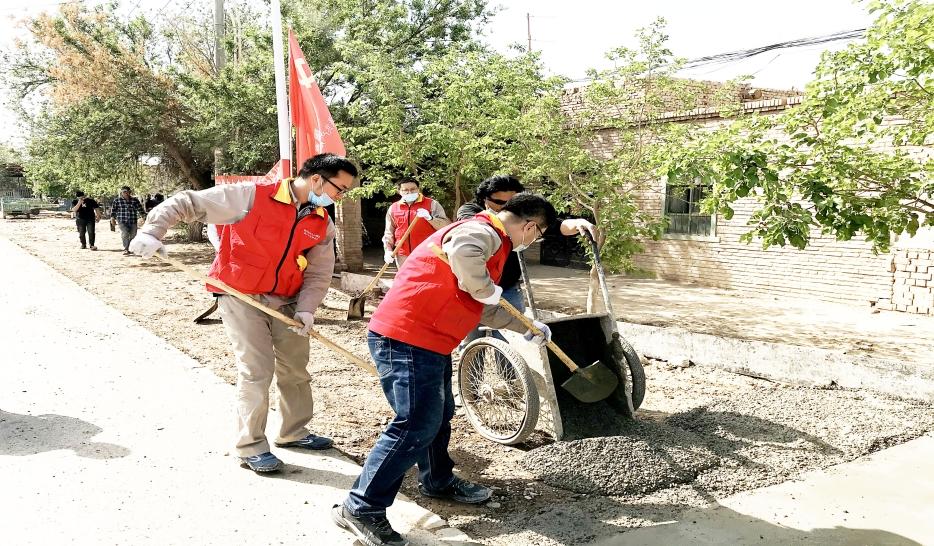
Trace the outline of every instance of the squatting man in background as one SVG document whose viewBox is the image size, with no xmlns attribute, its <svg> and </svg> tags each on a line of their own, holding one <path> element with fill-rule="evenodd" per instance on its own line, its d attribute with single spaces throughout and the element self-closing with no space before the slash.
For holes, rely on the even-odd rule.
<svg viewBox="0 0 934 546">
<path fill-rule="evenodd" d="M 505 204 L 499 213 L 485 212 L 448 226 L 427 238 L 446 252 L 450 266 L 441 261 L 425 243 L 415 248 L 397 273 L 392 288 L 370 319 L 367 343 L 380 377 L 381 388 L 397 416 L 379 436 L 346 500 L 332 508 L 332 520 L 370 546 L 403 546 L 408 542 L 391 528 L 385 509 L 393 503 L 407 470 L 417 463 L 420 494 L 467 503 L 482 503 L 490 498 L 492 490 L 453 475 L 454 462 L 448 453 L 455 404 L 452 391 L 452 352 L 465 335 L 480 322 L 495 328 L 505 328 L 525 334 L 525 339 L 543 346 L 552 335 L 545 323 L 533 322 L 543 334 L 536 336 L 498 303 L 503 290 L 498 286 L 508 254 L 525 249 L 557 221 L 554 207 L 540 195 L 518 194 Z"/>
<path fill-rule="evenodd" d="M 384 246 L 384 259 L 386 263 L 392 263 L 395 259 L 396 266 L 400 267 L 415 248 L 435 232 L 451 223 L 442 207 L 438 202 L 423 195 L 420 191 L 420 185 L 418 181 L 408 178 L 404 178 L 397 181 L 397 188 L 401 199 L 390 206 L 387 212 L 384 235 L 382 239 Z M 412 230 L 408 238 L 394 258 L 392 254 L 393 250 L 416 217 L 421 218 Z"/>
<path fill-rule="evenodd" d="M 258 473 L 280 470 L 284 463 L 272 453 L 265 434 L 269 404 L 269 389 L 275 373 L 281 424 L 275 443 L 277 447 L 297 447 L 316 450 L 330 448 L 332 440 L 312 434 L 306 428 L 313 416 L 313 399 L 307 367 L 309 359 L 308 333 L 314 323 L 313 313 L 326 296 L 335 262 L 334 245 L 335 227 L 324 208 L 347 193 L 359 171 L 348 159 L 334 154 L 319 154 L 305 161 L 296 178 L 265 183 L 220 185 L 206 190 L 180 192 L 153 209 L 141 231 L 131 244 L 132 251 L 144 257 L 167 253 L 161 241 L 169 228 L 180 221 L 216 224 L 219 244 L 209 275 L 304 324 L 304 328 L 292 327 L 229 295 L 218 297 L 219 310 L 233 346 L 238 366 L 237 399 L 238 436 L 236 450 L 243 463 Z M 209 285 L 208 291 L 223 292 Z"/>
<path fill-rule="evenodd" d="M 75 219 L 81 245 L 81 249 L 86 249 L 89 244 L 91 251 L 99 250 L 95 247 L 96 232 L 96 223 L 100 221 L 101 217 L 100 206 L 97 201 L 92 198 L 87 197 L 82 191 L 77 191 L 75 200 L 72 201 L 72 211 L 76 214 Z"/>
</svg>

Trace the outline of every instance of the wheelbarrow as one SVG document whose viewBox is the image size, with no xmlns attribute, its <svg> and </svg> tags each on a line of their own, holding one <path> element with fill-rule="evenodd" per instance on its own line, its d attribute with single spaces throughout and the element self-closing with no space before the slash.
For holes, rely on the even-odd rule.
<svg viewBox="0 0 934 546">
<path fill-rule="evenodd" d="M 458 364 L 457 381 L 462 406 L 470 423 L 480 435 L 494 442 L 510 445 L 524 442 L 537 428 L 561 441 L 621 434 L 643 401 L 645 394 L 645 374 L 637 353 L 619 334 L 596 244 L 590 240 L 594 253 L 605 312 L 561 317 L 547 317 L 537 310 L 523 256 L 519 255 L 525 294 L 532 317 L 547 324 L 552 332 L 553 340 L 575 363 L 602 361 L 617 377 L 620 383 L 610 396 L 597 402 L 584 403 L 560 386 L 571 377 L 571 371 L 556 355 L 546 349 L 524 341 L 520 336 L 507 332 L 508 343 L 489 336 L 474 340 L 462 350 Z"/>
</svg>

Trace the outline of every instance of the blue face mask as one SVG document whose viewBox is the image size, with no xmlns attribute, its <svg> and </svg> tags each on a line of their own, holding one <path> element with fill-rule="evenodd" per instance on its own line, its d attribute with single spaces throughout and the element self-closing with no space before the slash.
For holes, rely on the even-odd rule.
<svg viewBox="0 0 934 546">
<path fill-rule="evenodd" d="M 309 194 L 309 201 L 312 205 L 322 207 L 326 207 L 334 204 L 334 200 L 324 191 L 323 185 L 324 183 L 322 178 L 322 193 L 320 196 L 315 194 L 313 190 Z"/>
<path fill-rule="evenodd" d="M 414 193 L 416 194 L 408 194 L 402 195 L 402 199 L 407 203 L 414 203 L 418 198 L 420 194 L 418 193 Z"/>
</svg>

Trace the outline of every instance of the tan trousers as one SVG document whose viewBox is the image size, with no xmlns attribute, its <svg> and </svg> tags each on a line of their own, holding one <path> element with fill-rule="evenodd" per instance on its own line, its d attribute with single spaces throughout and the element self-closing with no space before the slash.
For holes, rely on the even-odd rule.
<svg viewBox="0 0 934 546">
<path fill-rule="evenodd" d="M 276 442 L 281 443 L 299 440 L 310 434 L 306 428 L 313 415 L 313 399 L 307 367 L 309 359 L 309 339 L 290 331 L 286 324 L 231 296 L 223 295 L 218 298 L 218 307 L 235 352 L 238 370 L 237 394 L 238 435 L 236 449 L 239 457 L 248 457 L 271 451 L 265 435 L 269 405 L 269 389 L 275 373 L 277 389 L 277 406 L 281 424 Z M 294 315 L 294 303 L 282 307 L 278 310 L 288 316 Z M 267 304 L 267 298 L 260 298 L 262 303 Z"/>
<path fill-rule="evenodd" d="M 407 257 L 406 255 L 397 254 L 394 258 L 397 269 L 401 267 L 405 261 L 406 261 Z"/>
</svg>

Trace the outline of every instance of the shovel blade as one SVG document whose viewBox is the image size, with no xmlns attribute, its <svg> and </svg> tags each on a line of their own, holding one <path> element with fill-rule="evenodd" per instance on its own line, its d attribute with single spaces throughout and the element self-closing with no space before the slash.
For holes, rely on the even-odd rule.
<svg viewBox="0 0 934 546">
<path fill-rule="evenodd" d="M 200 315 L 193 319 L 193 323 L 199 323 L 205 319 L 210 315 L 216 311 L 218 307 L 217 298 L 215 298 L 214 301 L 210 307 Z"/>
<path fill-rule="evenodd" d="M 349 304 L 348 313 L 348 319 L 360 319 L 364 318 L 366 298 L 365 296 L 361 296 L 357 298 L 352 298 Z"/>
<path fill-rule="evenodd" d="M 561 386 L 581 402 L 592 403 L 603 400 L 611 395 L 619 385 L 618 377 L 601 362 L 599 360 L 586 368 L 578 368 L 569 379 L 564 382 Z"/>
</svg>

